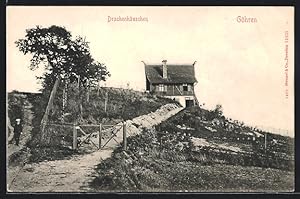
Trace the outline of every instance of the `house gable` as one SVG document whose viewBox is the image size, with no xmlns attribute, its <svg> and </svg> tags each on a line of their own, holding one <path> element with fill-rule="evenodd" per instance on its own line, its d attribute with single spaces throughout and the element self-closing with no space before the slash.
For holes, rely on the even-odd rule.
<svg viewBox="0 0 300 199">
<path fill-rule="evenodd" d="M 145 66 L 146 86 L 146 90 L 151 93 L 169 98 L 179 102 L 183 107 L 189 106 L 193 106 L 199 103 L 197 99 L 194 92 L 194 86 L 197 81 L 195 77 L 195 71 L 194 66 L 196 62 L 192 64 L 188 65 L 180 64 L 174 65 L 176 64 L 167 64 L 167 59 L 162 61 L 163 64 L 147 64 L 143 62 Z"/>
</svg>

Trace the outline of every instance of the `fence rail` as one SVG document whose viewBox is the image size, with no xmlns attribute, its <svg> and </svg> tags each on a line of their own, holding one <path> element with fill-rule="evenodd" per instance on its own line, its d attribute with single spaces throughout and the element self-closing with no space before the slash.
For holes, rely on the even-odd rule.
<svg viewBox="0 0 300 199">
<path fill-rule="evenodd" d="M 228 149 L 223 149 L 216 147 L 201 146 L 197 146 L 193 151 L 195 152 L 206 151 L 208 152 L 211 151 L 228 154 L 235 154 L 241 156 L 250 156 L 254 155 L 259 156 L 264 158 L 273 157 L 279 158 L 286 161 L 291 161 L 295 159 L 291 156 L 287 155 L 285 157 L 281 156 L 283 155 L 273 154 L 275 156 L 270 156 L 270 154 L 256 153 L 252 152 L 240 151 L 235 151 Z"/>
<path fill-rule="evenodd" d="M 49 135 L 52 137 L 52 140 L 55 140 L 55 143 L 66 144 L 70 146 L 73 150 L 77 150 L 80 146 L 81 147 L 86 143 L 93 145 L 98 150 L 103 149 L 107 144 L 113 140 L 119 144 L 120 144 L 115 138 L 122 128 L 123 128 L 122 132 L 123 136 L 123 147 L 126 151 L 127 146 L 126 137 L 126 121 L 121 124 L 105 124 L 101 123 L 97 124 L 86 124 L 64 123 L 48 123 L 45 125 L 48 131 L 50 131 Z M 97 134 L 98 138 L 97 142 L 91 138 Z M 103 143 L 103 139 L 106 139 L 104 145 Z"/>
<path fill-rule="evenodd" d="M 45 125 L 47 126 L 73 126 L 73 123 L 49 123 L 47 124 Z"/>
</svg>

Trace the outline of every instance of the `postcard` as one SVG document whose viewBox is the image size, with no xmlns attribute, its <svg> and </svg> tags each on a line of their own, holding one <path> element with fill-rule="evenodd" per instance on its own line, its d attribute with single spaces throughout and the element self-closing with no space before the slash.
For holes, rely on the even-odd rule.
<svg viewBox="0 0 300 199">
<path fill-rule="evenodd" d="M 7 117 L 7 193 L 42 192 L 50 193 L 75 192 L 98 193 L 111 192 L 293 192 L 295 188 L 294 122 L 294 7 L 288 6 L 87 6 L 7 6 Z"/>
</svg>

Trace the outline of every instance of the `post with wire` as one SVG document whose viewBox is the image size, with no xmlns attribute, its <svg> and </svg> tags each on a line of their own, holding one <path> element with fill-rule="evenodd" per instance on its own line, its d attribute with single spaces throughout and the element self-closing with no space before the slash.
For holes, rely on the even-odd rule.
<svg viewBox="0 0 300 199">
<path fill-rule="evenodd" d="M 73 150 L 76 150 L 77 148 L 77 132 L 76 125 L 74 122 L 73 127 Z"/>
<path fill-rule="evenodd" d="M 99 128 L 99 138 L 98 136 L 99 142 L 99 149 L 101 149 L 101 146 L 102 142 L 101 144 L 102 138 L 102 123 L 100 123 Z"/>
<path fill-rule="evenodd" d="M 127 149 L 127 140 L 126 133 L 127 135 L 126 128 L 126 121 L 124 121 L 123 126 L 123 150 L 126 151 Z"/>
</svg>

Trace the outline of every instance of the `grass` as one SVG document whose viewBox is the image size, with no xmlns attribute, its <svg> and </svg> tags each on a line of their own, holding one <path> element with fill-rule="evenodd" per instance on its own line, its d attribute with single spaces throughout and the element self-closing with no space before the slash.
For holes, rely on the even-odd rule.
<svg viewBox="0 0 300 199">
<path fill-rule="evenodd" d="M 154 129 L 145 131 L 141 134 L 132 138 L 128 139 L 128 151 L 122 152 L 120 148 L 115 150 L 112 157 L 99 164 L 97 170 L 98 174 L 95 180 L 91 184 L 95 191 L 187 191 L 198 191 L 205 192 L 218 191 L 233 192 L 237 191 L 250 192 L 273 191 L 271 192 L 290 191 L 294 190 L 294 166 L 292 146 L 293 139 L 286 137 L 268 133 L 269 142 L 275 139 L 280 143 L 284 143 L 285 145 L 274 144 L 269 143 L 267 153 L 264 152 L 263 147 L 264 139 L 256 138 L 255 142 L 248 140 L 248 137 L 241 132 L 251 132 L 255 130 L 250 128 L 239 123 L 235 123 L 229 128 L 224 127 L 230 122 L 224 116 L 218 124 L 214 124 L 210 112 L 195 106 L 191 108 L 187 108 L 160 124 Z M 215 144 L 216 148 L 208 147 L 196 148 L 192 143 L 192 137 L 205 139 L 207 142 Z M 216 147 L 221 145 L 230 146 L 240 148 L 242 152 L 234 153 L 230 150 L 226 150 Z M 263 135 L 268 132 L 259 132 Z M 213 133 L 210 129 L 215 129 Z"/>
<path fill-rule="evenodd" d="M 242 131 L 254 131 L 248 127 L 238 124 L 234 124 L 232 129 L 224 128 L 223 124 L 215 125 L 206 116 L 210 112 L 197 108 L 188 108 L 151 130 L 146 130 L 140 135 L 128 139 L 128 149 L 125 153 L 119 147 L 114 151 L 112 157 L 103 161 L 96 169 L 97 177 L 90 184 L 95 191 L 208 191 L 292 191 L 294 187 L 294 165 L 284 162 L 280 158 L 276 159 L 272 155 L 279 154 L 293 158 L 293 139 L 286 137 L 268 133 L 269 141 L 276 138 L 282 145 L 276 144 L 270 145 L 268 155 L 273 158 L 264 158 L 256 160 L 255 156 L 245 157 L 217 152 L 192 151 L 191 137 L 205 138 L 208 142 L 215 142 L 238 146 L 255 154 L 262 154 L 261 147 L 261 140 L 257 140 L 258 146 L 243 139 Z M 82 117 L 80 122 L 95 123 L 108 119 L 112 121 L 119 119 L 129 119 L 155 110 L 162 105 L 171 101 L 130 91 L 110 89 L 99 93 L 91 92 L 89 103 L 83 100 Z M 33 123 L 35 136 L 30 144 L 31 152 L 30 161 L 35 162 L 46 160 L 62 159 L 74 153 L 57 145 L 46 146 L 39 146 L 39 122 L 41 115 L 41 103 L 46 103 L 40 96 L 33 101 L 35 117 Z M 103 112 L 103 100 L 106 92 L 110 92 L 109 114 Z M 60 110 L 57 100 L 52 120 L 59 121 Z M 184 130 L 176 125 L 191 127 L 191 130 Z M 73 106 L 68 107 L 76 112 L 76 104 L 74 100 Z M 212 133 L 207 127 L 213 128 L 217 131 Z M 68 119 L 73 122 L 76 114 Z M 230 122 L 223 118 L 223 122 Z M 264 134 L 268 132 L 260 132 Z"/>
<path fill-rule="evenodd" d="M 149 94 L 137 91 L 127 89 L 115 88 L 102 88 L 98 91 L 99 90 L 93 90 L 89 91 L 89 100 L 87 100 L 87 92 L 85 91 L 78 92 L 76 88 L 70 88 L 69 92 L 67 106 L 65 112 L 70 114 L 65 117 L 65 122 L 74 123 L 72 122 L 83 123 L 98 124 L 101 122 L 111 120 L 127 120 L 142 115 L 147 114 L 151 112 L 156 110 L 163 105 L 169 103 L 175 103 L 175 101 L 168 99 L 153 96 Z M 61 90 L 57 95 L 53 112 L 53 116 L 51 120 L 54 122 L 59 122 L 61 118 L 62 112 L 62 107 L 61 94 Z"/>
<path fill-rule="evenodd" d="M 137 192 L 144 191 L 148 192 L 171 191 L 199 191 L 203 192 L 218 191 L 247 191 L 254 192 L 261 191 L 292 191 L 294 184 L 294 173 L 291 171 L 253 166 L 239 165 L 239 162 L 231 163 L 227 163 L 209 153 L 204 156 L 200 160 L 193 158 L 189 143 L 181 147 L 179 143 L 184 143 L 189 142 L 189 137 L 181 133 L 170 132 L 166 134 L 153 129 L 145 131 L 141 134 L 128 139 L 128 149 L 126 152 L 119 148 L 114 151 L 112 157 L 103 161 L 97 168 L 97 176 L 90 186 L 96 191 L 132 191 Z"/>
<path fill-rule="evenodd" d="M 243 151 L 253 154 L 251 157 L 252 166 L 263 166 L 293 170 L 294 150 L 294 139 L 289 137 L 273 134 L 269 132 L 265 132 L 245 126 L 241 125 L 238 123 L 233 123 L 224 117 L 223 119 L 218 119 L 220 124 L 214 124 L 212 120 L 208 120 L 206 116 L 209 111 L 197 107 L 193 107 L 184 110 L 157 126 L 156 129 L 164 132 L 168 131 L 175 132 L 179 132 L 188 134 L 192 137 L 205 139 L 207 142 L 212 143 L 225 144 L 231 146 L 238 147 Z M 244 133 L 253 133 L 254 131 L 258 132 L 263 136 L 257 137 L 253 141 L 253 136 L 250 136 Z M 177 125 L 186 126 L 192 128 L 192 130 L 186 130 L 178 128 Z M 265 142 L 264 137 L 267 133 L 267 151 L 264 147 Z M 246 162 L 249 167 L 249 161 L 245 160 L 244 156 L 241 156 L 241 162 Z M 264 156 L 271 158 L 271 161 L 264 160 Z M 216 130 L 213 133 L 208 128 Z M 229 126 L 230 123 L 231 129 L 223 126 Z M 233 162 L 229 156 L 228 161 Z"/>
<path fill-rule="evenodd" d="M 109 88 L 102 88 L 98 91 L 93 89 L 89 93 L 89 100 L 87 100 L 87 95 L 86 90 L 81 90 L 80 94 L 76 89 L 77 88 L 70 85 L 68 95 L 67 105 L 64 113 L 70 113 L 65 118 L 64 122 L 82 124 L 98 124 L 102 123 L 109 124 L 113 124 L 155 111 L 160 107 L 168 103 L 174 103 L 173 100 L 157 97 L 141 92 L 127 89 Z M 29 101 L 32 105 L 32 111 L 34 115 L 32 123 L 32 139 L 26 144 L 31 150 L 30 162 L 37 162 L 45 160 L 51 160 L 62 159 L 70 156 L 77 152 L 72 151 L 69 146 L 72 146 L 72 127 L 64 127 L 48 126 L 45 131 L 49 133 L 49 138 L 50 142 L 47 144 L 41 143 L 40 138 L 41 134 L 40 129 L 40 123 L 48 102 L 50 91 L 46 91 L 40 94 L 26 93 L 20 93 L 16 91 L 9 94 L 10 99 L 8 102 L 11 108 L 9 112 L 10 117 L 14 118 L 18 117 L 13 114 L 17 111 L 12 111 L 17 109 L 19 114 L 23 114 L 24 105 L 24 101 Z M 62 89 L 60 87 L 55 98 L 52 113 L 49 118 L 49 122 L 54 123 L 61 123 L 62 107 Z M 105 111 L 105 99 L 107 95 L 106 112 Z"/>
</svg>

